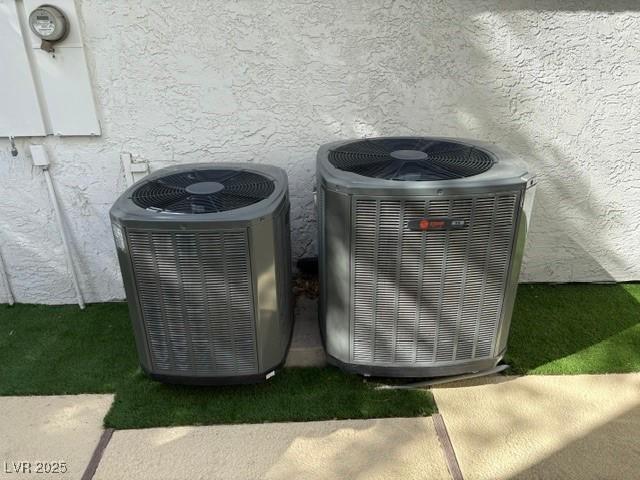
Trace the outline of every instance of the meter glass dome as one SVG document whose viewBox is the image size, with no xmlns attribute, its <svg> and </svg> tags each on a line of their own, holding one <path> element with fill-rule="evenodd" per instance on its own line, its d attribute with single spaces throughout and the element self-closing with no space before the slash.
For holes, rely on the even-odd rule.
<svg viewBox="0 0 640 480">
<path fill-rule="evenodd" d="M 43 5 L 35 9 L 29 16 L 29 26 L 34 34 L 43 40 L 53 42 L 63 40 L 67 33 L 67 22 L 63 13 L 55 7 L 47 5 Z"/>
</svg>

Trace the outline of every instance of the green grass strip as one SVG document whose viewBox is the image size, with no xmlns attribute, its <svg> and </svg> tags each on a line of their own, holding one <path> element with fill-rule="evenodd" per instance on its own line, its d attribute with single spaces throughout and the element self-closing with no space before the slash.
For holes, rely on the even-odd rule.
<svg viewBox="0 0 640 480">
<path fill-rule="evenodd" d="M 0 305 L 0 395 L 40 395 L 114 392 L 120 381 L 137 370 L 137 357 L 126 304 L 122 303 L 89 304 L 84 311 L 75 306 L 53 306 L 18 304 L 13 306 Z"/>
<path fill-rule="evenodd" d="M 588 374 L 640 372 L 640 284 L 595 285 L 587 284 L 568 284 L 564 285 L 520 285 L 518 292 L 505 361 L 513 367 L 511 373 L 526 374 Z"/>
</svg>

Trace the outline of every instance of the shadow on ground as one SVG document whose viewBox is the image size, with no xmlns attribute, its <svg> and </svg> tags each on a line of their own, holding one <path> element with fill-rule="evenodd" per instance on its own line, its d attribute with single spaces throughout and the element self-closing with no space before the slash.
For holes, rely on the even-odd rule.
<svg viewBox="0 0 640 480">
<path fill-rule="evenodd" d="M 637 434 L 640 428 L 640 405 L 628 410 L 571 442 L 558 449 L 545 458 L 537 462 L 511 478 L 516 479 L 537 479 L 548 478 L 551 473 L 557 478 L 570 479 L 607 478 L 636 478 L 640 467 L 640 438 Z"/>
<path fill-rule="evenodd" d="M 640 439 L 637 434 L 640 423 L 640 377 L 636 374 L 621 375 L 579 375 L 567 377 L 551 376 L 510 377 L 477 379 L 458 383 L 455 388 L 437 388 L 433 390 L 440 413 L 445 419 L 449 433 L 465 478 L 572 479 L 637 478 L 637 472 L 640 467 Z"/>
</svg>

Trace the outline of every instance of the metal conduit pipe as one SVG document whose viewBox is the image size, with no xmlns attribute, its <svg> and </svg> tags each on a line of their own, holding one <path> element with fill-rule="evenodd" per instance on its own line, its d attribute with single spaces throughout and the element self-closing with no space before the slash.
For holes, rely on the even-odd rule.
<svg viewBox="0 0 640 480">
<path fill-rule="evenodd" d="M 78 306 L 82 309 L 86 308 L 78 280 L 78 275 L 72 253 L 69 239 L 64 224 L 62 214 L 57 195 L 49 170 L 49 160 L 46 151 L 42 145 L 32 145 L 30 148 L 34 165 L 41 167 L 46 181 L 50 200 L 53 206 L 57 223 L 66 257 L 72 277 L 72 281 L 76 294 Z"/>
</svg>

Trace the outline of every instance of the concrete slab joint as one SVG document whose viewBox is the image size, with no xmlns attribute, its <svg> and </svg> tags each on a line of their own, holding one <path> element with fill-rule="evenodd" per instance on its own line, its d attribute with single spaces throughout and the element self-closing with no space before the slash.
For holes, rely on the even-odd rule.
<svg viewBox="0 0 640 480">
<path fill-rule="evenodd" d="M 0 397 L 0 410 L 2 418 L 0 422 L 0 479 L 41 479 L 46 478 L 81 479 L 102 434 L 102 422 L 113 400 L 113 395 L 70 395 L 64 396 L 14 397 Z"/>
</svg>

